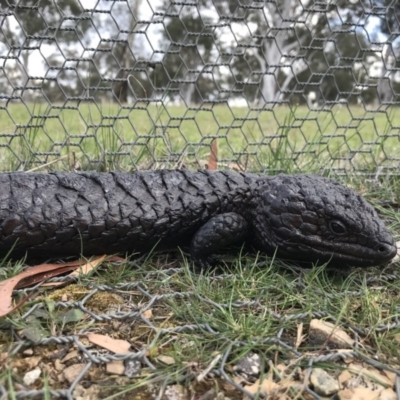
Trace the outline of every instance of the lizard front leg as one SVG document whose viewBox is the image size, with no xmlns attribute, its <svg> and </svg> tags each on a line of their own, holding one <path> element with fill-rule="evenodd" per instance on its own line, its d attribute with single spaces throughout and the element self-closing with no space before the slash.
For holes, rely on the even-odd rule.
<svg viewBox="0 0 400 400">
<path fill-rule="evenodd" d="M 242 244 L 249 230 L 247 221 L 240 215 L 233 212 L 215 215 L 201 227 L 195 234 L 192 240 L 190 248 L 191 256 L 196 266 L 197 266 L 201 269 L 215 265 L 215 261 L 211 256 L 222 248 L 232 245 L 238 245 Z"/>
</svg>

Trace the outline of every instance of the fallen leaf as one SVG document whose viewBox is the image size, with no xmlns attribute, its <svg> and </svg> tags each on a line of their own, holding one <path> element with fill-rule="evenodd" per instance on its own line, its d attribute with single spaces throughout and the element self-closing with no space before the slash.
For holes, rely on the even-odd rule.
<svg viewBox="0 0 400 400">
<path fill-rule="evenodd" d="M 9 279 L 20 278 L 18 283 L 16 286 L 17 289 L 25 288 L 36 284 L 40 282 L 73 270 L 83 263 L 79 260 L 70 262 L 58 264 L 42 264 L 32 267 L 28 269 L 22 273 Z M 29 276 L 22 276 L 26 273 Z M 0 282 L 2 283 L 6 281 Z"/>
<path fill-rule="evenodd" d="M 83 273 L 87 273 L 98 266 L 102 262 L 107 259 L 109 261 L 119 261 L 123 260 L 122 258 L 113 256 L 113 257 L 102 256 L 94 260 L 82 264 L 82 260 L 78 260 L 71 262 L 60 264 L 41 264 L 28 269 L 25 271 L 13 277 L 0 282 L 0 317 L 7 315 L 21 306 L 30 298 L 33 296 L 34 292 L 31 293 L 14 306 L 12 304 L 12 293 L 15 288 L 22 288 L 30 286 L 51 278 L 79 268 L 79 271 L 74 271 L 74 276 Z M 55 286 L 63 283 L 57 282 L 49 284 Z M 44 284 L 41 286 L 48 286 L 48 284 Z"/>
<path fill-rule="evenodd" d="M 77 322 L 81 320 L 82 320 L 85 315 L 85 313 L 79 309 L 71 309 L 66 311 L 62 312 L 57 316 L 57 320 L 63 323 Z"/>
<path fill-rule="evenodd" d="M 309 339 L 311 343 L 315 344 L 324 345 L 328 343 L 342 349 L 352 348 L 354 341 L 342 328 L 338 327 L 331 323 L 326 321 L 316 319 L 312 319 L 310 323 L 309 332 Z"/>
<path fill-rule="evenodd" d="M 395 400 L 398 398 L 396 393 L 390 388 L 386 388 L 380 393 L 379 400 Z"/>
<path fill-rule="evenodd" d="M 218 168 L 218 146 L 217 139 L 214 139 L 211 144 L 210 155 L 209 157 L 208 170 L 217 170 Z"/>
<path fill-rule="evenodd" d="M 229 162 L 229 166 L 228 164 L 229 169 L 240 172 L 245 171 L 245 168 L 241 165 L 237 163 L 231 162 L 230 164 Z"/>
<path fill-rule="evenodd" d="M 367 379 L 366 384 L 369 387 L 374 387 L 375 391 L 377 386 L 382 389 L 393 386 L 391 380 L 384 374 L 380 371 L 374 368 L 370 367 L 364 367 L 359 364 L 353 363 L 349 365 L 349 371 L 353 374 L 357 376 L 358 379 L 361 376 Z"/>
<path fill-rule="evenodd" d="M 272 391 L 278 390 L 280 387 L 279 385 L 271 380 L 267 379 L 265 379 L 262 381 L 258 380 L 252 385 L 245 386 L 245 389 L 254 395 L 258 393 L 263 396 L 265 396 L 269 395 Z"/>
<path fill-rule="evenodd" d="M 115 339 L 108 336 L 94 333 L 87 333 L 86 336 L 90 342 L 106 349 L 114 353 L 118 353 L 119 354 L 124 353 L 128 353 L 131 346 L 129 342 L 124 340 Z"/>
<path fill-rule="evenodd" d="M 385 370 L 382 371 L 382 372 L 389 380 L 392 384 L 394 387 L 395 383 L 397 377 L 397 374 L 393 372 Z"/>
<path fill-rule="evenodd" d="M 358 388 L 350 388 L 342 390 L 340 390 L 337 394 L 340 400 L 374 400 L 379 398 L 379 392 L 375 392 L 370 390 L 371 389 L 360 387 L 356 387 Z"/>
<path fill-rule="evenodd" d="M 33 342 L 33 343 L 37 343 L 49 334 L 46 331 L 41 325 L 39 321 L 40 320 L 34 320 L 29 323 L 22 331 L 22 335 L 27 339 Z"/>
<path fill-rule="evenodd" d="M 344 370 L 338 377 L 339 384 L 343 387 L 348 385 L 345 384 L 350 381 L 353 377 L 354 376 L 350 371 L 346 370 Z"/>
<path fill-rule="evenodd" d="M 106 257 L 108 256 L 104 255 L 100 257 L 93 260 L 90 260 L 84 264 L 79 263 L 75 269 L 67 276 L 72 276 L 72 277 L 76 276 L 87 275 L 91 271 L 96 268 L 104 261 L 114 262 L 117 261 L 123 261 L 126 259 L 116 256 Z M 62 285 L 64 282 L 50 282 L 42 284 L 42 287 L 53 286 L 51 287 Z"/>
<path fill-rule="evenodd" d="M 40 276 L 40 278 L 37 282 L 66 272 L 76 267 L 69 265 L 67 266 L 62 264 L 44 264 L 29 269 L 13 277 L 0 282 L 0 317 L 3 317 L 16 309 L 26 302 L 33 294 L 33 292 L 27 296 L 14 306 L 12 304 L 12 293 L 15 288 L 25 287 L 25 279 L 32 278 L 28 281 L 36 283 L 34 276 Z"/>
</svg>

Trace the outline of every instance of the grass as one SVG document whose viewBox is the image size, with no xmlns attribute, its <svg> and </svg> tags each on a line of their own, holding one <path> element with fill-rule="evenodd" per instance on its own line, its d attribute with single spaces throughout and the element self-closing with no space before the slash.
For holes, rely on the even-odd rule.
<svg viewBox="0 0 400 400">
<path fill-rule="evenodd" d="M 245 169 L 259 170 L 268 168 L 272 171 L 301 171 L 315 169 L 328 171 L 332 168 L 348 171 L 353 168 L 369 172 L 376 170 L 377 165 L 390 166 L 391 160 L 396 159 L 400 149 L 399 139 L 400 117 L 395 109 L 367 111 L 362 107 L 339 105 L 327 110 L 313 111 L 304 106 L 290 108 L 283 106 L 262 110 L 251 110 L 220 105 L 204 105 L 196 109 L 175 106 L 137 104 L 138 109 L 122 108 L 112 105 L 89 105 L 84 103 L 65 109 L 37 104 L 34 106 L 15 104 L 0 108 L 0 168 L 4 170 L 26 170 L 50 163 L 49 168 L 57 170 L 74 168 L 105 170 L 115 169 L 124 170 L 147 167 L 176 167 L 184 163 L 193 167 L 207 159 L 212 141 L 218 138 L 220 166 L 225 166 L 233 162 Z"/>
<path fill-rule="evenodd" d="M 183 398 L 200 397 L 209 391 L 215 398 L 219 392 L 232 399 L 242 398 L 234 368 L 248 353 L 257 353 L 261 359 L 262 376 L 269 377 L 281 385 L 291 376 L 290 398 L 310 398 L 298 389 L 311 365 L 322 367 L 336 378 L 350 363 L 326 342 L 311 340 L 310 320 L 325 320 L 344 330 L 357 343 L 348 354 L 358 362 L 385 370 L 400 370 L 399 348 L 400 326 L 397 319 L 400 311 L 398 263 L 379 269 L 340 271 L 321 266 L 306 270 L 291 267 L 271 258 L 243 253 L 224 257 L 223 274 L 212 270 L 197 275 L 183 253 L 154 254 L 142 258 L 134 257 L 121 265 L 106 264 L 87 277 L 81 276 L 64 288 L 48 289 L 40 288 L 38 294 L 10 316 L 0 321 L 0 385 L 8 391 L 9 398 L 18 398 L 18 392 L 36 390 L 39 398 L 52 398 L 52 392 L 65 393 L 71 386 L 84 397 L 91 389 L 102 399 L 154 399 L 163 387 L 184 392 Z M 157 167 L 196 166 L 200 160 L 207 163 L 211 140 L 218 136 L 220 166 L 236 163 L 248 170 L 320 172 L 330 175 L 333 167 L 349 172 L 351 165 L 372 174 L 369 180 L 350 173 L 345 180 L 376 206 L 398 241 L 400 234 L 400 179 L 382 174 L 374 180 L 378 165 L 389 166 L 398 155 L 400 116 L 392 110 L 375 114 L 359 108 L 342 107 L 319 113 L 300 107 L 292 110 L 280 107 L 260 112 L 218 106 L 208 110 L 193 111 L 177 107 L 144 106 L 143 110 L 127 110 L 109 106 L 102 108 L 83 105 L 71 110 L 47 109 L 37 106 L 31 116 L 23 106 L 12 105 L 0 111 L 0 142 L 0 169 L 31 169 L 55 161 L 42 170 L 80 168 L 106 170 Z M 102 356 L 83 334 L 88 331 L 131 342 L 131 355 L 121 357 L 128 366 L 129 357 L 139 357 L 142 363 L 139 375 L 132 377 L 107 373 L 106 366 L 113 359 L 109 352 Z M 62 377 L 63 369 L 92 361 L 87 374 L 73 383 Z M 29 388 L 22 382 L 24 374 L 33 369 L 32 359 L 38 359 L 42 374 Z M 20 272 L 21 265 L 2 264 L 2 279 Z M 214 373 L 201 380 L 197 378 L 209 368 Z M 76 350 L 78 354 L 74 359 L 62 361 Z M 13 137 L 6 135 L 11 132 L 26 135 Z M 25 292 L 15 291 L 16 300 Z"/>
</svg>

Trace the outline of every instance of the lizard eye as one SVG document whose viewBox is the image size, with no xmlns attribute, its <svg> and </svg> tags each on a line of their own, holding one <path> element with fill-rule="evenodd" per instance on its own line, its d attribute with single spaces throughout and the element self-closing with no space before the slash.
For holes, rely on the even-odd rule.
<svg viewBox="0 0 400 400">
<path fill-rule="evenodd" d="M 346 227 L 340 222 L 338 221 L 331 221 L 329 224 L 329 228 L 333 234 L 339 235 L 343 235 L 347 233 Z"/>
</svg>

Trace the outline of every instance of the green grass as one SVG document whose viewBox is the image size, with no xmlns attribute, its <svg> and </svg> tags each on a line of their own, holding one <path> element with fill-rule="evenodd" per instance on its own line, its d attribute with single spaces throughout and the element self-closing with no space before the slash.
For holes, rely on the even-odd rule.
<svg viewBox="0 0 400 400">
<path fill-rule="evenodd" d="M 400 328 L 384 328 L 394 322 L 399 309 L 398 294 L 400 282 L 399 276 L 388 283 L 377 269 L 334 272 L 323 266 L 308 270 L 295 271 L 281 263 L 267 258 L 244 255 L 227 264 L 223 275 L 210 271 L 200 275 L 193 273 L 191 265 L 181 258 L 155 254 L 145 263 L 123 266 L 124 279 L 117 283 L 114 278 L 119 269 L 110 263 L 95 273 L 90 279 L 84 278 L 79 283 L 88 290 L 75 298 L 73 287 L 58 290 L 71 294 L 66 308 L 56 299 L 48 300 L 45 293 L 26 304 L 11 317 L 2 321 L 2 351 L 12 349 L 16 342 L 6 335 L 6 327 L 14 327 L 22 338 L 29 338 L 34 341 L 49 337 L 68 337 L 79 332 L 91 331 L 131 342 L 135 351 L 147 348 L 147 358 L 155 367 L 154 371 L 143 365 L 140 378 L 113 377 L 106 374 L 101 366 L 95 365 L 92 377 L 83 380 L 101 388 L 104 398 L 134 398 L 138 394 L 160 385 L 166 380 L 170 384 L 178 382 L 185 387 L 191 387 L 199 396 L 204 389 L 223 385 L 223 381 L 217 376 L 198 387 L 194 379 L 218 357 L 217 369 L 222 368 L 229 376 L 235 364 L 249 352 L 260 354 L 265 368 L 294 363 L 297 369 L 305 371 L 311 359 L 335 354 L 336 350 L 309 341 L 307 337 L 310 320 L 315 318 L 329 321 L 342 328 L 352 336 L 357 332 L 359 357 L 373 360 L 393 368 L 399 368 L 397 345 Z M 54 360 L 50 356 L 59 350 L 73 351 L 67 342 L 54 348 L 54 344 L 34 346 L 34 354 L 41 357 L 42 363 L 50 366 L 47 377 L 36 382 L 34 388 L 38 390 L 67 388 L 68 384 L 56 381 L 58 374 L 51 370 Z M 329 371 L 341 371 L 347 367 L 341 360 L 331 361 L 323 360 L 313 364 Z M 7 387 L 19 380 L 25 370 L 5 369 Z M 93 302 L 93 287 L 99 287 L 104 296 L 111 297 L 104 309 L 98 298 Z M 20 352 L 9 358 L 9 365 L 23 365 Z M 165 365 L 159 356 L 170 356 L 174 361 L 173 365 Z M 84 318 L 85 312 L 94 313 L 100 319 L 90 321 Z M 123 300 L 116 309 L 111 296 L 120 296 Z M 304 336 L 300 343 L 295 344 L 300 324 Z M 78 336 L 82 348 L 91 348 L 82 336 Z M 27 317 L 23 315 L 35 305 L 41 305 Z M 149 308 L 153 314 L 147 318 L 140 317 Z M 128 317 L 135 310 L 139 311 L 139 317 Z M 74 315 L 68 320 L 62 317 L 67 312 Z M 49 290 L 47 296 L 54 296 L 57 292 Z M 113 317 L 117 309 L 120 318 Z M 169 267 L 177 267 L 172 273 Z M 102 319 L 108 315 L 108 322 Z"/>
<path fill-rule="evenodd" d="M 372 362 L 384 368 L 400 369 L 398 350 L 400 330 L 396 319 L 400 313 L 398 263 L 386 267 L 340 271 L 321 266 L 308 270 L 292 268 L 276 260 L 258 255 L 241 254 L 222 257 L 225 263 L 222 275 L 212 270 L 198 275 L 181 253 L 156 254 L 140 258 L 134 257 L 122 265 L 107 264 L 63 289 L 42 290 L 9 317 L 0 320 L 0 355 L 8 353 L 7 361 L 0 369 L 0 384 L 7 388 L 10 398 L 17 398 L 16 390 L 21 390 L 21 379 L 27 371 L 24 349 L 32 348 L 35 356 L 40 357 L 43 374 L 31 389 L 42 390 L 44 398 L 51 398 L 50 390 L 67 390 L 70 384 L 59 379 L 53 355 L 58 352 L 80 349 L 92 350 L 83 335 L 87 330 L 130 342 L 134 353 L 144 350 L 149 364 L 144 363 L 139 377 L 114 376 L 105 373 L 104 363 L 94 363 L 83 380 L 85 388 L 98 388 L 105 399 L 151 399 L 162 386 L 175 384 L 191 390 L 191 396 L 199 397 L 209 390 L 219 391 L 229 398 L 243 398 L 238 390 L 229 392 L 222 374 L 232 378 L 234 364 L 249 352 L 255 352 L 261 356 L 265 376 L 269 372 L 277 383 L 289 372 L 299 379 L 305 375 L 311 362 L 335 375 L 349 365 L 336 356 L 336 350 L 323 343 L 309 341 L 309 325 L 313 318 L 332 322 L 358 341 L 353 355 L 357 362 Z M 260 112 L 216 106 L 211 109 L 194 111 L 178 107 L 148 107 L 144 110 L 127 110 L 108 105 L 101 108 L 82 105 L 73 110 L 47 109 L 38 105 L 30 113 L 22 106 L 12 105 L 0 111 L 0 170 L 31 169 L 55 161 L 41 170 L 97 169 L 101 170 L 188 166 L 197 168 L 199 160 L 207 163 L 212 139 L 218 137 L 220 167 L 229 166 L 229 162 L 237 162 L 246 170 L 331 173 L 332 166 L 350 172 L 345 181 L 375 205 L 398 241 L 400 236 L 400 178 L 381 175 L 378 180 L 366 180 L 351 172 L 351 166 L 375 174 L 378 165 L 390 166 L 398 155 L 400 116 L 393 110 L 378 113 L 366 112 L 361 108 L 338 107 L 326 112 L 313 112 L 304 107 L 293 108 L 280 107 Z M 1 280 L 20 272 L 21 265 L 3 264 Z M 200 383 L 195 379 L 210 366 L 216 373 Z M 38 345 L 17 348 L 19 341 L 27 339 Z M 160 360 L 160 356 L 170 356 L 175 361 L 169 366 Z M 53 336 L 64 338 L 65 342 L 45 341 Z M 288 371 L 282 374 L 279 365 L 287 366 Z M 74 334 L 79 339 L 73 343 L 69 340 Z M 144 316 L 150 308 L 152 316 Z M 22 293 L 16 292 L 16 301 Z"/>
<path fill-rule="evenodd" d="M 114 105 L 70 105 L 71 109 L 62 109 L 38 104 L 30 105 L 11 104 L 6 108 L 0 108 L 0 169 L 5 170 L 26 170 L 53 162 L 48 168 L 57 170 L 75 168 L 105 170 L 131 170 L 135 168 L 176 167 L 185 164 L 197 167 L 208 160 L 211 143 L 215 137 L 218 141 L 220 166 L 228 166 L 231 161 L 246 169 L 260 170 L 268 168 L 272 170 L 296 171 L 329 169 L 333 167 L 348 171 L 353 168 L 373 172 L 379 164 L 389 166 L 400 150 L 398 138 L 400 126 L 400 116 L 395 109 L 367 111 L 362 107 L 339 105 L 327 110 L 311 111 L 306 106 L 297 107 L 277 106 L 272 109 L 260 110 L 250 110 L 243 108 L 233 108 L 223 105 L 204 105 L 195 109 L 173 106 L 137 104 L 140 109 L 120 108 Z"/>
</svg>

